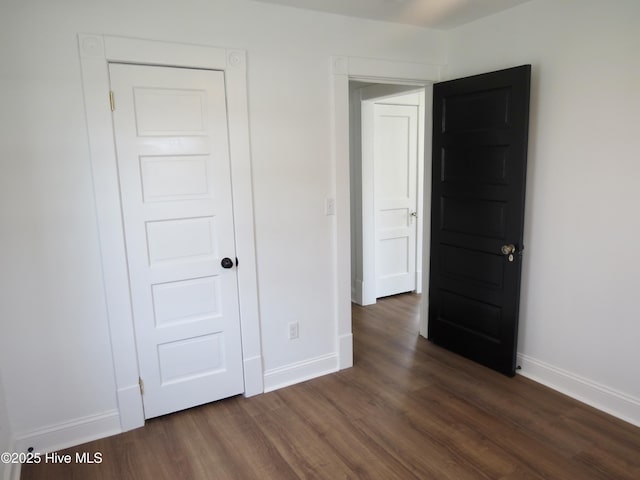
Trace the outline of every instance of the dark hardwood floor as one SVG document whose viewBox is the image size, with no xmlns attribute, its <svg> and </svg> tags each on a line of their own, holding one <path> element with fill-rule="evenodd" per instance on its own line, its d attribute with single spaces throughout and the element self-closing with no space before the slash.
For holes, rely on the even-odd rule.
<svg viewBox="0 0 640 480">
<path fill-rule="evenodd" d="M 24 466 L 22 480 L 150 479 L 355 479 L 492 479 L 515 480 L 550 479 L 584 480 L 593 479 L 640 479 L 640 429 L 600 412 L 520 376 L 510 379 L 434 346 L 417 335 L 419 296 L 410 294 L 385 298 L 372 307 L 353 307 L 354 352 L 355 366 L 350 369 L 253 398 L 236 397 L 148 421 L 144 428 L 66 450 L 60 453 L 101 452 L 102 464 L 40 465 Z"/>
</svg>

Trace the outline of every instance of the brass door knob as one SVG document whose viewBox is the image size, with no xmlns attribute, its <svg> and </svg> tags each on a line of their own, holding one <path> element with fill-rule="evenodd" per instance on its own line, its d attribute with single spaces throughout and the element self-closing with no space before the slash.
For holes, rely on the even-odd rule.
<svg viewBox="0 0 640 480">
<path fill-rule="evenodd" d="M 513 244 L 502 245 L 501 250 L 502 254 L 507 255 L 511 255 L 515 253 L 516 252 L 516 248 L 514 244 Z"/>
</svg>

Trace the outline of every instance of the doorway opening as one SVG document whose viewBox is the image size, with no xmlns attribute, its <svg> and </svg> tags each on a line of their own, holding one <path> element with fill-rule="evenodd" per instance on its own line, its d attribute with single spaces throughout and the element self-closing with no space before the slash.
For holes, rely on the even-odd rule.
<svg viewBox="0 0 640 480">
<path fill-rule="evenodd" d="M 424 212 L 429 212 L 429 202 L 424 203 L 425 143 L 425 85 L 388 84 L 349 80 L 349 150 L 351 225 L 351 296 L 353 303 L 364 306 L 376 303 L 377 298 L 408 292 L 422 293 L 423 240 Z"/>
<path fill-rule="evenodd" d="M 333 115 L 334 179 L 333 186 L 337 206 L 335 223 L 336 229 L 335 258 L 336 279 L 337 347 L 340 370 L 351 367 L 353 363 L 352 305 L 351 276 L 351 198 L 349 148 L 349 81 L 358 81 L 372 83 L 401 85 L 425 89 L 425 111 L 431 113 L 431 93 L 433 83 L 442 80 L 445 67 L 441 65 L 415 63 L 356 57 L 332 56 L 330 64 L 332 73 Z M 427 336 L 427 307 L 424 295 L 420 305 L 420 335 Z M 431 131 L 431 114 L 425 116 L 425 131 Z M 427 290 L 425 275 L 427 269 L 423 268 L 422 289 Z M 425 151 L 430 153 L 430 144 L 425 143 Z M 431 192 L 425 189 L 424 197 L 429 198 Z M 430 159 L 425 164 L 425 170 L 429 171 Z M 429 224 L 429 219 L 425 218 L 423 225 Z M 423 245 L 423 252 L 429 252 L 428 248 Z M 430 141 L 431 135 L 427 135 L 424 139 Z M 431 209 L 426 207 L 425 212 Z"/>
</svg>

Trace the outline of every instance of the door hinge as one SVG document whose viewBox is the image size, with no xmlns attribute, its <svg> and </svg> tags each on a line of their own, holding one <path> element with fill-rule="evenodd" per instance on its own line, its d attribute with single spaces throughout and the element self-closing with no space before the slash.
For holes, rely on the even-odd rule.
<svg viewBox="0 0 640 480">
<path fill-rule="evenodd" d="M 110 108 L 112 112 L 115 111 L 115 104 L 114 97 L 114 93 L 113 91 L 109 91 L 109 94 Z"/>
<path fill-rule="evenodd" d="M 143 395 L 144 395 L 144 383 L 141 377 L 139 377 L 139 384 L 140 394 Z"/>
</svg>

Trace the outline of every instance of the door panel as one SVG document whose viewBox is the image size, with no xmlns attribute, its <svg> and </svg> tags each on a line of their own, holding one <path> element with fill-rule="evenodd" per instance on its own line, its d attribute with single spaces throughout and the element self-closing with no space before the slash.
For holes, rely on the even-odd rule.
<svg viewBox="0 0 640 480">
<path fill-rule="evenodd" d="M 428 338 L 435 343 L 508 375 L 515 374 L 516 348 L 523 238 L 530 79 L 530 65 L 434 84 L 433 124 L 431 252 Z M 510 245 L 514 245 L 514 252 L 502 250 Z"/>
<path fill-rule="evenodd" d="M 240 393 L 243 389 L 243 380 L 236 269 L 222 269 L 221 257 L 235 258 L 224 77 L 222 72 L 159 67 L 111 64 L 109 68 L 116 107 L 113 113 L 122 204 L 139 367 L 144 386 L 143 400 L 146 419 Z"/>
<path fill-rule="evenodd" d="M 416 290 L 416 232 L 417 186 L 418 106 L 375 104 L 374 109 L 374 129 L 375 133 L 374 162 L 375 219 L 376 237 L 376 297 L 381 297 Z"/>
</svg>

